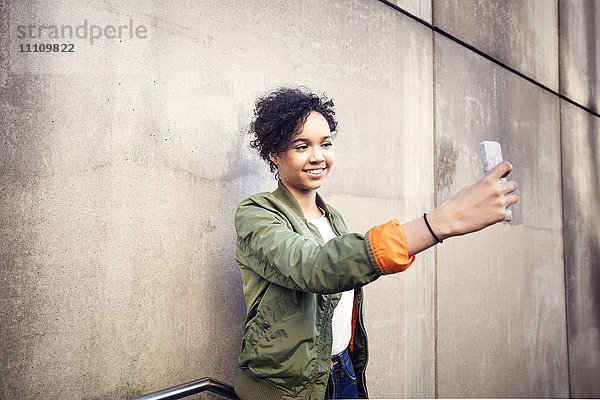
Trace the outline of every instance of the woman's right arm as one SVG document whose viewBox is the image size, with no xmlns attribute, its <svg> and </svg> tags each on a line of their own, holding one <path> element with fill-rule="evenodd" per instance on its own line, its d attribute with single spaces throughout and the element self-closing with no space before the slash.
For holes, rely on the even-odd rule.
<svg viewBox="0 0 600 400">
<path fill-rule="evenodd" d="M 382 271 L 378 268 L 365 235 L 354 233 L 344 234 L 329 241 L 324 245 L 318 245 L 290 228 L 283 217 L 254 203 L 248 199 L 239 204 L 235 219 L 237 240 L 236 260 L 241 267 L 249 268 L 266 280 L 287 288 L 316 293 L 337 293 L 367 284 L 382 275 Z"/>
<path fill-rule="evenodd" d="M 367 284 L 382 275 L 402 272 L 412 264 L 415 255 L 437 243 L 421 217 L 402 225 L 395 219 L 372 228 L 365 234 L 351 233 L 339 236 L 320 246 L 291 229 L 283 217 L 247 199 L 240 204 L 236 213 L 237 254 L 236 259 L 240 266 L 250 268 L 263 278 L 284 287 L 317 293 L 336 293 Z M 516 182 L 499 183 L 499 178 L 508 175 L 513 167 L 507 162 L 502 162 L 478 182 L 459 191 L 455 196 L 427 216 L 433 231 L 441 240 L 479 230 L 506 219 L 505 206 L 518 202 L 518 197 L 510 192 L 516 191 Z"/>
<path fill-rule="evenodd" d="M 501 221 L 508 221 L 512 219 L 511 215 L 506 213 L 506 206 L 518 203 L 518 196 L 513 193 L 517 188 L 517 184 L 512 181 L 500 184 L 499 179 L 510 174 L 512 167 L 507 161 L 503 161 L 494 168 L 478 182 L 464 188 L 437 209 L 427 215 L 427 219 L 433 232 L 441 240 L 454 236 L 458 236 L 477 231 Z M 429 230 L 422 216 L 403 225 L 409 255 L 414 255 L 438 243 Z"/>
</svg>

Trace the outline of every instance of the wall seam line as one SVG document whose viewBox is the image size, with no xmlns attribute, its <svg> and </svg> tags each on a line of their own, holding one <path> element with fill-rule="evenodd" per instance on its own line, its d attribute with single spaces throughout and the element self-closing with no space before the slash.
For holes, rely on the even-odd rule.
<svg viewBox="0 0 600 400">
<path fill-rule="evenodd" d="M 436 60 L 436 48 L 435 33 L 431 30 L 432 56 L 432 106 L 433 116 L 432 120 L 433 146 L 432 150 L 433 168 L 433 182 L 434 204 L 434 209 L 436 209 L 438 204 L 437 185 L 437 174 L 436 176 L 437 166 L 436 152 L 437 146 L 437 102 L 436 97 L 437 93 L 436 88 L 437 75 Z M 434 379 L 434 398 L 439 398 L 439 362 L 438 323 L 438 305 L 439 301 L 438 296 L 438 247 L 435 246 L 434 251 L 433 292 L 434 290 L 433 307 L 433 323 Z M 433 24 L 435 22 L 434 7 L 434 0 L 431 0 L 431 19 Z"/>
<path fill-rule="evenodd" d="M 412 14 L 387 0 L 377 0 L 383 3 L 423 25 L 444 36 L 450 40 L 472 51 L 482 57 L 490 61 L 529 82 L 573 105 L 582 109 L 595 116 L 600 118 L 600 113 L 597 112 L 583 105 L 578 103 L 566 96 L 552 89 L 498 60 L 469 44 L 438 27 L 434 24 L 431 24 L 424 20 Z M 433 7 L 432 9 L 432 17 L 433 15 Z M 560 80 L 559 82 L 559 90 L 560 88 Z"/>
<path fill-rule="evenodd" d="M 560 150 L 559 154 L 561 169 L 561 182 L 564 181 L 562 165 L 563 165 L 563 139 L 562 106 L 561 99 L 599 118 L 599 113 L 590 108 L 576 102 L 560 92 L 562 83 L 561 68 L 561 48 L 560 41 L 561 37 L 560 26 L 560 4 L 557 5 L 557 46 L 558 92 L 498 60 L 452 35 L 435 25 L 434 0 L 431 0 L 431 24 L 396 5 L 386 0 L 378 0 L 399 12 L 432 30 L 433 94 L 433 156 L 434 172 L 436 169 L 436 160 L 435 156 L 436 148 L 436 73 L 435 31 L 448 39 L 488 60 L 557 97 L 559 101 L 559 134 Z M 570 364 L 568 317 L 568 283 L 567 268 L 565 256 L 566 252 L 564 237 L 564 194 L 561 189 L 562 233 L 561 237 L 563 250 L 563 275 L 564 279 L 566 324 L 566 342 L 568 385 L 568 396 L 572 399 L 572 388 Z M 438 297 L 437 272 L 438 250 L 436 245 L 434 252 L 434 381 L 435 398 L 439 398 L 438 357 Z M 434 173 L 434 207 L 437 207 L 436 177 Z"/>
<path fill-rule="evenodd" d="M 565 317 L 565 330 L 566 350 L 567 366 L 566 364 L 568 388 L 568 396 L 572 399 L 572 387 L 569 344 L 569 311 L 568 307 L 569 303 L 568 298 L 568 271 L 567 267 L 565 239 L 564 238 L 565 230 L 564 189 L 563 184 L 564 180 L 563 171 L 563 126 L 562 103 L 559 98 L 558 104 L 559 108 L 559 164 L 561 168 L 560 179 L 560 184 L 561 214 L 562 228 L 561 236 L 563 256 L 563 269 L 564 291 Z M 561 44 L 560 46 L 561 37 L 560 2 L 557 5 L 557 25 L 558 47 L 557 51 L 558 57 L 558 82 L 559 92 L 562 85 L 561 62 Z"/>
<path fill-rule="evenodd" d="M 434 203 L 434 209 L 437 209 L 438 202 L 437 189 L 437 177 L 435 171 L 437 171 L 437 160 L 436 156 L 437 140 L 437 134 L 436 123 L 437 119 L 436 84 L 436 49 L 435 34 L 432 30 L 431 34 L 432 38 L 432 78 L 433 82 L 432 87 L 433 130 L 433 155 L 433 181 Z M 434 297 L 433 301 L 434 305 L 433 315 L 434 321 L 434 397 L 439 398 L 439 383 L 438 375 L 439 371 L 438 348 L 438 247 L 435 245 L 434 254 Z"/>
<path fill-rule="evenodd" d="M 562 223 L 561 228 L 562 232 L 561 237 L 562 241 L 563 261 L 564 298 L 565 308 L 565 330 L 566 348 L 567 364 L 568 386 L 569 398 L 572 398 L 571 377 L 569 341 L 569 331 L 568 288 L 568 273 L 566 256 L 566 250 L 564 236 L 565 228 L 564 193 L 564 189 L 562 185 L 564 181 L 563 170 L 563 129 L 562 108 L 562 104 L 559 100 L 559 141 L 560 149 L 559 154 L 561 170 L 560 176 L 561 182 L 560 186 L 561 190 L 560 196 L 561 200 L 561 221 Z"/>
</svg>

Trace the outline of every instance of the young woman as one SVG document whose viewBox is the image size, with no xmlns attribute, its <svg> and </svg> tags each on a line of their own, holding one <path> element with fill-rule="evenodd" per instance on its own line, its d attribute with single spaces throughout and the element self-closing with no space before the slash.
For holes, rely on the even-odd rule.
<svg viewBox="0 0 600 400">
<path fill-rule="evenodd" d="M 364 326 L 362 286 L 384 275 L 403 271 L 413 263 L 416 254 L 449 237 L 476 231 L 498 222 L 512 219 L 504 208 L 518 201 L 515 182 L 500 183 L 499 179 L 508 175 L 513 167 L 507 162 L 501 163 L 478 182 L 461 190 L 454 197 L 432 212 L 402 225 L 396 219 L 372 228 L 365 234 L 349 233 L 340 213 L 317 193 L 334 164 L 333 136 L 337 129 L 332 100 L 296 89 L 282 88 L 258 100 L 250 130 L 255 136 L 252 145 L 269 164 L 279 181 L 276 191 L 255 194 L 240 203 L 235 216 L 236 240 L 236 260 L 240 267 L 247 311 L 239 365 L 241 371 L 234 386 L 240 399 L 284 399 L 367 398 L 365 371 L 367 360 L 367 338 Z"/>
</svg>

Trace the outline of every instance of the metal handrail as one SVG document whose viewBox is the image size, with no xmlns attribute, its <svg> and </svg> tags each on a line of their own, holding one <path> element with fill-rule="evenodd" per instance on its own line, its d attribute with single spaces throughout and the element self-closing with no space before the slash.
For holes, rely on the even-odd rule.
<svg viewBox="0 0 600 400">
<path fill-rule="evenodd" d="M 151 393 L 135 399 L 133 400 L 173 400 L 178 399 L 202 392 L 207 391 L 215 393 L 230 399 L 234 399 L 239 400 L 235 393 L 233 387 L 224 383 L 209 377 L 206 377 L 201 379 Z"/>
</svg>

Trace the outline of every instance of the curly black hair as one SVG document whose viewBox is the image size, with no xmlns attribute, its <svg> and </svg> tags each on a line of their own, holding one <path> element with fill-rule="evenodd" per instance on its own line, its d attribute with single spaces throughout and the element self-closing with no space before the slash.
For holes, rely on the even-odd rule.
<svg viewBox="0 0 600 400">
<path fill-rule="evenodd" d="M 334 118 L 335 113 L 333 109 L 334 103 L 324 95 L 321 97 L 309 91 L 304 91 L 299 88 L 295 89 L 282 87 L 257 100 L 255 105 L 254 116 L 249 128 L 249 133 L 253 134 L 256 139 L 251 141 L 251 147 L 257 149 L 261 157 L 269 163 L 271 172 L 277 172 L 277 166 L 269 159 L 269 154 L 280 154 L 288 149 L 291 142 L 296 135 L 302 128 L 310 112 L 315 111 L 320 113 L 326 120 L 333 135 L 337 130 L 337 123 Z M 278 172 L 275 177 L 279 179 Z"/>
</svg>

